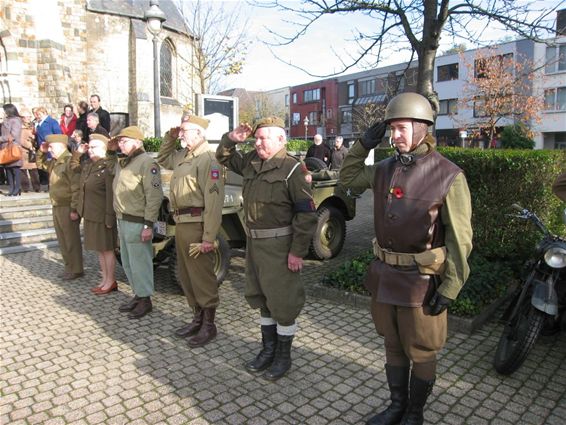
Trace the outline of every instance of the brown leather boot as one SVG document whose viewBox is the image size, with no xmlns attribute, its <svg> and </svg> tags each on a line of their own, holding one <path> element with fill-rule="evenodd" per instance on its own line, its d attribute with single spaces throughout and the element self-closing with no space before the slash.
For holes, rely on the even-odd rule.
<svg viewBox="0 0 566 425">
<path fill-rule="evenodd" d="M 128 314 L 128 318 L 133 319 L 138 319 L 144 316 L 152 311 L 152 303 L 150 297 L 139 297 L 138 302 L 132 311 Z"/>
<path fill-rule="evenodd" d="M 215 315 L 216 308 L 204 308 L 203 311 L 203 322 L 201 327 L 197 334 L 193 336 L 188 339 L 188 345 L 193 348 L 203 346 L 205 345 L 215 338 L 217 334 L 217 329 L 214 323 Z"/>
<path fill-rule="evenodd" d="M 197 305 L 194 309 L 194 315 L 192 321 L 188 325 L 175 330 L 175 336 L 182 338 L 191 336 L 197 333 L 200 329 L 202 325 L 203 321 L 203 310 Z"/>
</svg>

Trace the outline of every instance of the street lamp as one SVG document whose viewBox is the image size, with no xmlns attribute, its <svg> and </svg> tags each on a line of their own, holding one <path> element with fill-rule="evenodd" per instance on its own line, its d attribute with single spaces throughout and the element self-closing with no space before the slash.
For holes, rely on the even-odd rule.
<svg viewBox="0 0 566 425">
<path fill-rule="evenodd" d="M 155 137 L 160 137 L 160 90 L 158 44 L 158 36 L 161 31 L 163 23 L 166 19 L 165 13 L 159 8 L 159 0 L 151 0 L 149 9 L 145 11 L 144 16 L 148 30 L 153 36 L 153 52 L 154 68 L 153 72 L 154 86 L 154 127 Z"/>
<path fill-rule="evenodd" d="M 305 141 L 307 141 L 307 137 L 309 121 L 308 116 L 305 116 L 303 123 L 304 123 L 305 131 Z"/>
</svg>

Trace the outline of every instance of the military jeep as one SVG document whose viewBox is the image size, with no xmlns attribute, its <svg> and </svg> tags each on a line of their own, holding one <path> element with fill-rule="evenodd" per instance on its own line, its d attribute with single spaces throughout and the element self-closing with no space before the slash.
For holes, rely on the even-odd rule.
<svg viewBox="0 0 566 425">
<path fill-rule="evenodd" d="M 307 163 L 307 168 L 313 172 L 313 179 L 312 186 L 314 199 L 317 209 L 318 223 L 310 248 L 310 253 L 313 258 L 321 260 L 332 258 L 339 254 L 344 244 L 346 232 L 346 221 L 354 219 L 356 207 L 356 197 L 338 183 L 337 173 L 319 169 L 319 164 L 311 164 Z M 228 170 L 225 188 L 225 195 L 222 224 L 218 237 L 219 247 L 215 252 L 215 271 L 219 285 L 226 276 L 230 264 L 231 248 L 244 248 L 246 243 L 242 194 L 242 177 Z M 164 191 L 164 197 L 159 213 L 158 220 L 154 225 L 154 236 L 153 240 L 154 256 L 154 267 L 167 266 L 171 277 L 174 282 L 178 282 L 176 253 L 175 246 L 175 224 L 168 197 L 168 171 L 163 171 Z"/>
</svg>

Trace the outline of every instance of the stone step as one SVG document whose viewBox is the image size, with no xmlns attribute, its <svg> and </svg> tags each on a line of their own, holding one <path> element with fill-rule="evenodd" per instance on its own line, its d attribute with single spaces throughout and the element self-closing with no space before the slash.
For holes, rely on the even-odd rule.
<svg viewBox="0 0 566 425">
<path fill-rule="evenodd" d="M 17 245 L 5 247 L 0 247 L 0 255 L 3 255 L 19 253 L 32 251 L 46 249 L 58 246 L 58 242 L 55 240 L 44 242 L 26 244 L 22 245 Z"/>
<path fill-rule="evenodd" d="M 46 229 L 27 230 L 16 232 L 8 232 L 0 234 L 0 248 L 13 247 L 13 246 L 31 244 L 43 242 L 47 242 L 56 240 L 56 236 L 55 229 L 51 228 Z"/>
<path fill-rule="evenodd" d="M 0 234 L 3 233 L 17 232 L 27 230 L 44 229 L 53 227 L 53 219 L 51 214 L 42 216 L 18 218 L 5 220 L 0 220 Z"/>
<path fill-rule="evenodd" d="M 48 193 L 25 193 L 20 196 L 14 197 L 8 197 L 0 195 L 0 209 L 22 206 L 43 205 L 50 205 L 50 201 Z"/>
<path fill-rule="evenodd" d="M 3 208 L 5 207 L 0 208 L 0 220 L 7 220 L 30 217 L 51 216 L 52 212 L 52 208 L 50 204 L 42 204 L 40 205 L 32 205 L 14 206 Z"/>
</svg>

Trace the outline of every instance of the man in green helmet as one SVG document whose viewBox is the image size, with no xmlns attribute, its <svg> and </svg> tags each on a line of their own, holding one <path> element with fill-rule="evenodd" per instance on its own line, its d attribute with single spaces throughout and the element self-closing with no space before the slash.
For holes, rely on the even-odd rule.
<svg viewBox="0 0 566 425">
<path fill-rule="evenodd" d="M 366 422 L 370 425 L 418 425 L 424 422 L 424 405 L 433 388 L 436 375 L 437 354 L 444 346 L 447 335 L 447 307 L 457 296 L 469 274 L 467 259 L 472 248 L 471 209 L 470 193 L 462 170 L 437 152 L 435 139 L 428 133 L 428 128 L 434 121 L 432 109 L 427 99 L 417 93 L 403 93 L 390 100 L 385 112 L 385 120 L 370 127 L 359 142 L 355 143 L 345 159 L 339 176 L 344 186 L 356 189 L 372 188 L 374 195 L 374 251 L 376 258 L 368 270 L 365 286 L 372 295 L 371 312 L 377 332 L 384 337 L 386 360 L 385 366 L 391 401 L 389 406 Z M 390 141 L 395 148 L 395 155 L 372 166 L 364 166 L 364 161 L 372 149 L 380 143 L 388 125 L 391 132 Z"/>
</svg>

